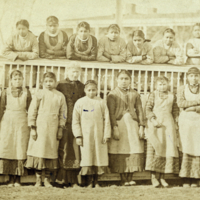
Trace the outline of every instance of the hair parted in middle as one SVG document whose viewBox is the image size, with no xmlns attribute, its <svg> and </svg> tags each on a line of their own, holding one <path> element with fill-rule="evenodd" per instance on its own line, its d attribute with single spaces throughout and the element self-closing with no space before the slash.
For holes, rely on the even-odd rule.
<svg viewBox="0 0 200 200">
<path fill-rule="evenodd" d="M 46 72 L 43 76 L 43 80 L 44 82 L 45 78 L 51 78 L 55 80 L 56 81 L 57 81 L 56 76 L 53 72 Z"/>
</svg>

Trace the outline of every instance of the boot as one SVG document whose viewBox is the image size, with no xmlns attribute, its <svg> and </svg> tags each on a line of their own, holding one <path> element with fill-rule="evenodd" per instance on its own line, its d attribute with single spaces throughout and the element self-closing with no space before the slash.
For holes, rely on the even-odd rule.
<svg viewBox="0 0 200 200">
<path fill-rule="evenodd" d="M 91 175 L 86 175 L 87 185 L 88 183 L 87 188 L 93 188 L 93 176 Z"/>
<path fill-rule="evenodd" d="M 14 185 L 14 175 L 10 175 L 9 177 L 9 181 L 7 185 L 9 187 L 13 187 Z"/>
<path fill-rule="evenodd" d="M 38 171 L 40 170 L 36 171 L 36 182 L 35 187 L 41 187 L 42 185 L 42 176 L 41 178 L 42 171 Z"/>
<path fill-rule="evenodd" d="M 190 187 L 190 178 L 183 178 L 183 187 L 188 188 Z"/>
<path fill-rule="evenodd" d="M 100 188 L 100 186 L 98 182 L 98 174 L 94 174 L 96 175 L 93 175 L 95 188 Z"/>
<path fill-rule="evenodd" d="M 14 185 L 16 187 L 20 187 L 21 185 L 20 180 L 20 176 L 16 176 L 15 182 Z"/>
<path fill-rule="evenodd" d="M 161 176 L 160 180 L 161 184 L 164 188 L 168 188 L 169 186 L 169 184 L 165 181 L 164 176 L 164 174 L 161 174 Z"/>
<path fill-rule="evenodd" d="M 191 179 L 191 187 L 195 188 L 198 187 L 198 179 Z"/>
<path fill-rule="evenodd" d="M 160 184 L 157 178 L 156 177 L 156 172 L 152 172 L 151 177 L 152 175 L 151 180 L 153 187 L 157 188 L 157 186 L 158 188 Z"/>
<path fill-rule="evenodd" d="M 45 173 L 44 186 L 46 187 L 50 187 L 48 188 L 53 187 L 50 183 L 50 171 L 46 170 L 45 169 Z"/>
<path fill-rule="evenodd" d="M 128 179 L 129 185 L 132 186 L 136 185 L 136 182 L 132 180 L 133 174 L 134 173 L 128 173 L 127 177 Z"/>
</svg>

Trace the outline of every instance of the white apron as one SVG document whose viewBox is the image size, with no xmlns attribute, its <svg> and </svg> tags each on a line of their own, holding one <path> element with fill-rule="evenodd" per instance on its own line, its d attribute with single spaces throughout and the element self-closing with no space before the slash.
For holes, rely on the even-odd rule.
<svg viewBox="0 0 200 200">
<path fill-rule="evenodd" d="M 38 113 L 36 121 L 36 126 L 37 138 L 35 142 L 31 137 L 30 137 L 27 155 L 41 158 L 52 159 L 57 159 L 58 157 L 58 150 L 59 140 L 57 140 L 57 134 L 59 123 L 59 113 L 61 102 L 60 104 L 61 100 L 62 97 L 55 92 L 53 91 L 49 91 L 45 89 L 42 90 L 44 94 L 40 102 L 39 107 Z M 35 104 L 31 104 L 29 109 L 34 109 L 32 106 Z"/>
<path fill-rule="evenodd" d="M 139 135 L 139 129 L 138 122 L 132 119 L 132 118 L 129 112 L 125 113 L 121 120 L 118 120 L 117 122 L 120 135 L 120 139 L 118 140 L 114 140 L 112 137 L 109 144 L 109 153 L 112 154 L 129 154 L 140 153 L 144 153 L 144 140 L 140 140 Z"/>
<path fill-rule="evenodd" d="M 195 112 L 187 112 L 183 110 L 180 114 L 179 119 L 179 123 L 180 141 L 180 145 L 182 152 L 191 155 L 196 156 L 200 156 L 200 114 Z M 195 94 L 191 93 L 187 84 L 185 87 L 185 97 L 187 101 L 199 101 L 200 99 L 200 94 Z"/>
<path fill-rule="evenodd" d="M 173 94 L 170 92 L 168 92 L 168 97 L 165 99 L 161 99 L 159 96 L 159 92 L 155 90 L 155 96 L 153 112 L 156 115 L 157 121 L 163 125 L 159 128 L 154 128 L 153 123 L 148 120 L 148 127 L 147 132 L 148 136 L 147 136 L 150 142 L 155 150 L 155 154 L 158 156 L 165 157 L 178 157 L 177 142 L 176 131 L 173 117 L 171 113 L 172 111 L 173 102 L 174 98 Z"/>
<path fill-rule="evenodd" d="M 27 96 L 27 89 L 23 88 L 23 94 L 19 97 L 13 97 L 11 93 L 11 88 L 7 88 L 7 103 L 5 112 L 1 121 L 0 132 L 0 158 L 6 159 L 21 160 L 25 159 L 28 157 L 26 155 L 27 151 L 29 136 L 30 132 L 28 127 L 27 116 L 26 108 Z"/>
</svg>

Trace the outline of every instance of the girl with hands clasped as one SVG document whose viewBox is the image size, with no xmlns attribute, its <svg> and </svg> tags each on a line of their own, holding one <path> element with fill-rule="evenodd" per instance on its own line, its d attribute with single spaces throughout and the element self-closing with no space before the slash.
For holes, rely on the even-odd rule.
<svg viewBox="0 0 200 200">
<path fill-rule="evenodd" d="M 72 126 L 73 133 L 76 139 L 76 143 L 81 147 L 81 161 L 80 165 L 81 167 L 80 175 L 85 176 L 89 188 L 93 187 L 94 182 L 95 187 L 99 187 L 98 180 L 98 175 L 109 172 L 108 167 L 108 154 L 107 143 L 111 136 L 111 131 L 109 114 L 107 106 L 105 102 L 101 98 L 97 97 L 97 86 L 96 82 L 92 80 L 88 80 L 85 85 L 85 90 L 86 96 L 79 99 L 75 104 L 73 113 Z"/>
<path fill-rule="evenodd" d="M 27 175 L 27 170 L 24 170 L 24 164 L 27 157 L 26 153 L 28 145 L 29 137 L 29 130 L 27 120 L 27 111 L 29 107 L 31 100 L 31 95 L 29 90 L 23 87 L 23 76 L 22 72 L 18 70 L 14 70 L 10 76 L 10 81 L 11 83 L 9 87 L 2 92 L 1 98 L 0 121 L 1 119 L 0 130 L 0 174 L 9 175 L 10 180 L 9 181 L 8 186 L 12 187 L 13 186 L 20 186 L 20 176 Z"/>
<path fill-rule="evenodd" d="M 28 113 L 28 124 L 31 129 L 31 133 L 28 147 L 27 156 L 27 161 L 24 167 L 35 169 L 36 175 L 36 182 L 35 186 L 38 187 L 42 185 L 41 175 L 43 170 L 45 171 L 45 175 L 44 184 L 45 187 L 53 187 L 50 183 L 50 171 L 58 169 L 58 149 L 59 141 L 62 137 L 62 131 L 65 126 L 66 118 L 66 113 L 67 109 L 66 107 L 65 98 L 63 94 L 55 89 L 56 85 L 56 78 L 55 74 L 51 72 L 46 72 L 43 77 L 43 83 L 44 89 L 39 91 L 34 97 L 31 103 Z"/>
<path fill-rule="evenodd" d="M 121 70 L 117 75 L 117 80 L 118 86 L 113 90 L 109 93 L 107 101 L 111 121 L 112 131 L 112 137 L 109 143 L 109 165 L 112 173 L 120 173 L 122 182 L 126 186 L 135 185 L 136 183 L 132 179 L 133 173 L 137 171 L 143 171 L 144 165 L 144 139 L 143 141 L 144 133 L 144 119 L 142 105 L 139 94 L 134 90 L 130 88 L 131 76 L 129 72 L 125 70 Z"/>
<path fill-rule="evenodd" d="M 156 90 L 150 94 L 146 106 L 146 115 L 148 120 L 147 137 L 147 151 L 146 170 L 152 171 L 152 176 L 151 180 L 154 187 L 158 187 L 160 184 L 164 187 L 168 187 L 168 183 L 164 180 L 164 174 L 168 173 L 179 174 L 179 158 L 177 146 L 178 146 L 178 142 L 176 133 L 177 123 L 179 111 L 178 107 L 176 103 L 176 98 L 174 94 L 168 91 L 168 79 L 163 76 L 157 78 L 156 83 Z"/>
</svg>

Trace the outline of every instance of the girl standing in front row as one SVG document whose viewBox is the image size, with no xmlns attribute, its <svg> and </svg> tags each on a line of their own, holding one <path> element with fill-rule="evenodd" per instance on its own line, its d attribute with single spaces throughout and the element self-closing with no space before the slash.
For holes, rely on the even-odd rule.
<svg viewBox="0 0 200 200">
<path fill-rule="evenodd" d="M 27 111 L 29 107 L 31 100 L 31 95 L 28 89 L 22 87 L 23 83 L 23 77 L 22 72 L 18 70 L 14 70 L 10 75 L 11 87 L 9 87 L 2 92 L 1 101 L 0 118 L 1 122 L 0 127 L 0 174 L 9 175 L 10 179 L 8 186 L 12 187 L 13 186 L 20 186 L 20 176 L 26 175 L 24 168 L 24 163 L 27 156 L 26 154 L 28 145 L 29 135 L 29 130 L 27 120 Z"/>
<path fill-rule="evenodd" d="M 164 174 L 170 173 L 177 174 L 179 173 L 179 158 L 177 146 L 177 139 L 175 121 L 177 122 L 178 119 L 179 109 L 176 103 L 176 99 L 175 95 L 168 90 L 168 79 L 165 77 L 158 77 L 156 81 L 156 90 L 150 94 L 146 106 L 146 115 L 148 119 L 147 139 L 147 151 L 146 170 L 150 170 L 152 172 L 152 176 L 151 180 L 154 187 L 158 187 L 160 184 L 164 187 L 168 187 L 168 183 L 165 181 Z M 158 178 L 160 181 L 159 183 Z"/>
<path fill-rule="evenodd" d="M 35 186 L 38 187 L 42 185 L 41 176 L 43 169 L 45 172 L 45 176 L 44 183 L 45 187 L 52 187 L 49 180 L 50 176 L 50 171 L 57 169 L 58 165 L 58 149 L 59 141 L 62 137 L 62 132 L 65 125 L 66 119 L 66 107 L 65 98 L 63 94 L 55 89 L 56 83 L 56 78 L 55 74 L 51 72 L 46 72 L 43 77 L 43 83 L 44 89 L 38 92 L 34 97 L 31 103 L 28 113 L 28 124 L 31 129 L 31 135 L 30 139 L 27 153 L 28 157 L 26 162 L 25 167 L 35 169 L 36 175 L 36 182 Z"/>
<path fill-rule="evenodd" d="M 109 172 L 108 167 L 108 154 L 107 143 L 111 136 L 110 120 L 109 115 L 108 109 L 106 104 L 100 97 L 96 97 L 97 93 L 97 86 L 96 82 L 92 80 L 88 80 L 85 85 L 85 90 L 86 96 L 81 98 L 76 103 L 74 108 L 73 115 L 72 127 L 73 133 L 76 138 L 77 145 L 81 146 L 81 168 L 80 175 L 85 176 L 89 185 L 87 187 L 93 187 L 93 180 L 95 187 L 99 187 L 98 181 L 98 175 Z"/>
<path fill-rule="evenodd" d="M 139 171 L 143 171 L 144 165 L 144 139 L 143 141 L 144 133 L 144 119 L 142 105 L 139 94 L 134 90 L 130 88 L 131 76 L 129 72 L 125 70 L 118 73 L 117 78 L 118 87 L 117 87 L 109 93 L 107 101 L 110 115 L 112 129 L 113 133 L 109 146 L 109 164 L 112 173 L 120 173 L 122 181 L 125 186 L 135 185 L 136 184 L 132 179 L 133 173 Z"/>
</svg>

